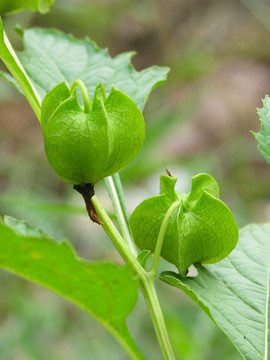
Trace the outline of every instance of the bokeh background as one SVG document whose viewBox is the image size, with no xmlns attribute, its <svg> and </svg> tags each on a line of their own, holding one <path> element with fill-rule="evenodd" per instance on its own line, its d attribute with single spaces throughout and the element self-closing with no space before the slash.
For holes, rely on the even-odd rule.
<svg viewBox="0 0 270 360">
<path fill-rule="evenodd" d="M 168 167 L 178 179 L 178 191 L 189 191 L 191 176 L 201 172 L 207 172 L 216 178 L 220 186 L 221 197 L 231 208 L 240 227 L 251 222 L 266 222 L 270 216 L 270 174 L 269 167 L 256 148 L 257 144 L 250 130 L 258 131 L 260 126 L 256 110 L 265 94 L 270 92 L 270 2 L 265 0 L 56 0 L 49 14 L 43 15 L 26 12 L 4 18 L 5 28 L 15 48 L 19 50 L 23 48 L 13 28 L 18 24 L 23 28 L 35 26 L 58 28 L 79 37 L 89 36 L 101 47 L 108 47 L 112 56 L 124 51 L 136 50 L 137 55 L 132 61 L 137 70 L 156 64 L 172 67 L 168 81 L 153 92 L 144 112 L 147 130 L 145 143 L 140 154 L 121 174 L 129 213 L 145 198 L 157 194 L 159 190 L 159 177 Z M 69 239 L 80 256 L 93 260 L 109 258 L 121 261 L 100 227 L 89 222 L 81 200 L 71 187 L 60 180 L 47 163 L 39 124 L 27 102 L 10 86 L 0 80 L 0 212 L 28 221 L 36 226 L 40 226 L 56 240 Z M 0 270 L 0 360 L 81 360 L 128 359 L 122 350 L 100 325 L 72 305 L 46 290 L 4 272 Z M 240 359 L 230 342 L 205 314 L 182 293 L 161 283 L 158 290 L 177 358 L 185 360 Z M 131 332 L 148 360 L 162 359 L 144 301 L 139 297 L 138 303 L 128 322 Z M 110 212 L 112 207 L 106 194 L 104 184 L 100 182 L 95 191 L 105 206 Z"/>
</svg>

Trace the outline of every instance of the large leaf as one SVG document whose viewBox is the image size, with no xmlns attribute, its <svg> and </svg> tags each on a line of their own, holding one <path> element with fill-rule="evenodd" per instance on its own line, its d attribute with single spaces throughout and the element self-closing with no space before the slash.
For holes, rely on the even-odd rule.
<svg viewBox="0 0 270 360">
<path fill-rule="evenodd" d="M 49 8 L 55 0 L 1 0 L 0 5 L 0 15 L 12 14 L 13 13 L 25 10 L 29 10 L 33 12 L 38 11 L 41 13 L 45 13 L 48 12 Z"/>
<path fill-rule="evenodd" d="M 59 294 L 91 315 L 103 325 L 116 339 L 133 359 L 143 359 L 128 331 L 125 320 L 135 305 L 137 297 L 138 282 L 134 278 L 130 269 L 126 266 L 120 266 L 112 262 L 96 262 L 90 263 L 76 257 L 73 250 L 66 242 L 56 243 L 41 230 L 31 228 L 27 223 L 7 218 L 6 223 L 0 222 L 0 267 L 11 272 L 45 287 Z"/>
<path fill-rule="evenodd" d="M 269 164 L 270 162 L 270 99 L 268 95 L 266 95 L 264 100 L 263 101 L 263 108 L 259 109 L 258 110 L 258 114 L 260 118 L 261 123 L 261 127 L 260 132 L 256 133 L 253 133 L 255 136 L 259 144 L 258 147 L 259 150 L 268 162 Z"/>
<path fill-rule="evenodd" d="M 67 35 L 57 30 L 34 28 L 23 33 L 23 41 L 25 48 L 24 52 L 19 52 L 18 56 L 20 60 L 38 92 L 42 98 L 58 84 L 64 81 L 70 86 L 75 79 L 81 79 L 87 87 L 89 98 L 93 98 L 96 86 L 100 81 L 105 88 L 107 96 L 113 85 L 133 99 L 137 106 L 142 110 L 152 89 L 165 81 L 168 71 L 168 67 L 162 67 L 154 66 L 139 72 L 134 69 L 130 62 L 133 52 L 124 53 L 112 58 L 109 55 L 107 49 L 101 49 L 92 41 L 87 38 L 81 39 L 76 39 L 71 35 Z"/>
<path fill-rule="evenodd" d="M 249 225 L 240 231 L 240 238 L 237 247 L 227 258 L 216 264 L 197 267 L 199 275 L 194 278 L 182 278 L 173 272 L 165 272 L 159 277 L 164 281 L 182 290 L 202 307 L 202 308 L 223 331 L 230 339 L 243 358 L 247 360 L 269 360 L 268 352 L 270 347 L 269 334 L 269 283 L 270 261 L 270 223 L 263 225 Z"/>
</svg>

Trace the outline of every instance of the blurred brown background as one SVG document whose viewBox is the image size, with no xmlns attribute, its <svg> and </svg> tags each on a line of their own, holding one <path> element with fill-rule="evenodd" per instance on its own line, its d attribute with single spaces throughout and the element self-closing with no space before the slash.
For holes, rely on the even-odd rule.
<svg viewBox="0 0 270 360">
<path fill-rule="evenodd" d="M 256 110 L 265 94 L 270 92 L 270 3 L 266 0 L 91 0 L 56 0 L 49 13 L 45 15 L 24 12 L 3 19 L 6 30 L 15 48 L 19 50 L 23 48 L 13 28 L 18 23 L 24 28 L 35 26 L 58 28 L 79 37 L 89 36 L 101 47 L 108 47 L 112 56 L 124 51 L 136 50 L 137 55 L 132 61 L 137 70 L 156 64 L 170 66 L 171 71 L 167 82 L 153 92 L 144 112 L 147 129 L 146 141 L 140 155 L 121 173 L 129 212 L 144 198 L 158 193 L 159 176 L 168 167 L 178 178 L 178 189 L 189 191 L 190 177 L 200 172 L 207 172 L 216 178 L 220 186 L 221 197 L 231 208 L 240 227 L 251 222 L 266 222 L 270 216 L 270 168 L 256 148 L 257 144 L 250 130 L 258 131 L 260 126 Z M 118 258 L 109 241 L 86 217 L 81 201 L 68 185 L 60 180 L 47 163 L 39 124 L 27 102 L 11 87 L 0 79 L 0 213 L 28 220 L 35 226 L 41 226 L 56 239 L 69 238 L 80 255 L 88 259 Z M 99 325 L 57 296 L 0 271 L 1 296 L 0 301 L 0 360 L 126 359 L 121 350 Z M 201 311 L 182 294 L 160 283 L 161 297 L 177 356 L 183 360 L 239 359 L 231 344 Z M 134 335 L 149 360 L 161 358 L 143 302 L 141 298 L 129 321 Z M 95 190 L 107 209 L 112 209 L 102 183 Z"/>
</svg>

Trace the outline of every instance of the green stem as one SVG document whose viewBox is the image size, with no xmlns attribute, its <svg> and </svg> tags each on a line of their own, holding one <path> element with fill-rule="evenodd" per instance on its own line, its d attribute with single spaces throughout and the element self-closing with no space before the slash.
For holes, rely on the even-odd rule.
<svg viewBox="0 0 270 360">
<path fill-rule="evenodd" d="M 84 105 L 84 111 L 85 113 L 89 113 L 91 110 L 91 105 L 88 94 L 87 90 L 82 80 L 76 79 L 72 84 L 70 88 L 71 93 L 74 91 L 77 86 L 79 86 L 83 97 Z"/>
<path fill-rule="evenodd" d="M 136 274 L 140 275 L 145 273 L 144 269 L 143 269 L 120 234 L 102 206 L 99 202 L 95 195 L 91 199 L 94 205 L 99 218 L 103 224 L 102 226 L 123 259 L 127 263 L 132 267 Z"/>
<path fill-rule="evenodd" d="M 99 202 L 95 195 L 91 198 L 99 218 L 103 224 L 102 226 L 114 245 L 125 262 L 131 266 L 136 274 L 139 278 L 141 289 L 147 304 L 151 317 L 156 335 L 165 360 L 173 360 L 175 359 L 165 323 L 161 308 L 159 303 L 154 284 L 154 275 L 145 271 L 139 263 L 122 237 Z"/>
<path fill-rule="evenodd" d="M 1 43 L 0 46 L 0 57 L 4 63 L 19 85 L 24 94 L 36 115 L 39 121 L 41 116 L 41 104 L 42 100 L 31 82 L 15 52 L 11 44 L 10 43 L 8 38 L 4 31 L 2 33 L 2 37 L 0 36 Z M 0 27 L 1 25 L 1 18 L 0 20 Z"/>
<path fill-rule="evenodd" d="M 154 277 L 148 277 L 146 281 L 141 280 L 141 290 L 143 294 L 150 313 L 155 332 L 161 349 L 164 359 L 169 360 L 175 360 L 174 353 L 170 341 L 161 307 L 159 302 L 154 284 Z"/>
<path fill-rule="evenodd" d="M 105 181 L 106 187 L 112 202 L 117 218 L 120 228 L 123 237 L 134 255 L 137 256 L 137 252 L 131 232 L 129 226 L 128 219 L 126 214 L 126 210 L 124 207 L 124 197 L 120 179 L 119 175 L 115 174 L 104 179 Z"/>
<path fill-rule="evenodd" d="M 172 215 L 179 205 L 181 205 L 181 200 L 176 200 L 170 207 L 165 215 L 165 216 L 162 222 L 158 236 L 154 253 L 154 256 L 152 266 L 150 270 L 150 274 L 151 272 L 155 278 L 156 277 L 158 265 L 159 260 L 162 248 L 164 238 L 168 225 L 169 222 Z"/>
</svg>

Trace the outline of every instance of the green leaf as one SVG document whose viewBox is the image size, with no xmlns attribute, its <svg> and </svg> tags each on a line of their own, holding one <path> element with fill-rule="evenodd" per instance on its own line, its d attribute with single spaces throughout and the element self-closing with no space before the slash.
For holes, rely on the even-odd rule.
<svg viewBox="0 0 270 360">
<path fill-rule="evenodd" d="M 21 89 L 16 80 L 8 73 L 4 71 L 0 71 L 0 77 L 1 77 L 13 86 L 23 95 L 24 95 L 24 94 Z"/>
<path fill-rule="evenodd" d="M 269 309 L 269 283 L 270 261 L 270 223 L 262 225 L 249 225 L 241 230 L 238 244 L 234 251 L 225 259 L 218 263 L 210 266 L 197 266 L 198 276 L 194 278 L 182 278 L 177 274 L 170 272 L 163 272 L 160 277 L 165 282 L 182 290 L 198 304 L 223 331 L 230 339 L 243 358 L 247 360 L 265 360 L 269 359 L 270 340 L 269 335 L 270 314 Z"/>
<path fill-rule="evenodd" d="M 106 99 L 103 85 L 98 85 L 92 102 L 90 112 L 82 109 L 77 100 L 76 90 L 71 94 L 64 82 L 55 87 L 44 99 L 41 110 L 41 124 L 43 133 L 45 149 L 48 160 L 55 171 L 62 179 L 72 184 L 95 184 L 100 180 L 115 173 L 124 167 L 137 155 L 144 141 L 145 131 L 144 119 L 138 107 L 127 95 L 113 87 L 108 97 Z"/>
<path fill-rule="evenodd" d="M 109 331 L 127 352 L 132 359 L 143 359 L 128 331 L 125 320 L 135 305 L 137 298 L 138 283 L 127 266 L 120 266 L 112 262 L 87 262 L 76 257 L 70 245 L 65 242 L 59 244 L 50 239 L 40 230 L 34 229 L 29 225 L 14 219 L 6 218 L 7 224 L 0 222 L 0 267 L 4 269 L 45 287 L 57 293 L 91 315 Z"/>
<path fill-rule="evenodd" d="M 263 108 L 259 109 L 257 109 L 258 114 L 260 118 L 261 126 L 260 132 L 256 133 L 253 132 L 253 133 L 259 144 L 258 147 L 259 150 L 270 165 L 270 99 L 268 95 L 266 95 L 264 100 L 263 101 Z"/>
<path fill-rule="evenodd" d="M 49 11 L 49 7 L 51 6 L 54 1 L 55 0 L 1 0 L 0 5 L 0 15 L 6 15 L 25 10 L 29 10 L 33 12 L 38 11 L 43 14 Z"/>
<path fill-rule="evenodd" d="M 113 85 L 134 100 L 138 107 L 142 110 L 152 89 L 159 85 L 165 81 L 169 68 L 154 66 L 139 72 L 134 69 L 130 62 L 130 60 L 135 53 L 124 53 L 119 55 L 114 58 L 110 57 L 106 49 L 101 49 L 92 41 L 86 38 L 80 40 L 56 30 L 35 28 L 24 32 L 23 39 L 25 50 L 17 54 L 19 58 L 35 87 L 42 98 L 57 85 L 64 81 L 70 87 L 75 79 L 79 79 L 83 81 L 88 91 L 89 99 L 93 98 L 96 87 L 100 81 L 103 85 L 108 96 Z"/>
<path fill-rule="evenodd" d="M 225 257 L 233 250 L 236 245 L 238 237 L 238 229 L 232 214 L 228 208 L 222 201 L 217 198 L 218 194 L 218 185 L 212 177 L 206 174 L 200 174 L 192 178 L 192 188 L 190 193 L 186 194 L 181 194 L 174 190 L 177 179 L 162 175 L 160 182 L 160 195 L 148 199 L 142 202 L 134 211 L 130 219 L 130 223 L 133 233 L 135 242 L 141 250 L 149 250 L 154 251 L 161 224 L 167 212 L 172 204 L 177 200 L 181 200 L 179 207 L 175 210 L 171 217 L 164 237 L 161 255 L 170 262 L 176 265 L 181 275 L 185 275 L 189 266 L 195 263 L 213 263 L 219 261 Z"/>
<path fill-rule="evenodd" d="M 9 216 L 5 216 L 4 219 L 5 224 L 10 228 L 16 233 L 24 237 L 45 238 L 51 238 L 40 228 L 36 228 L 32 227 L 29 223 L 23 220 L 19 221 L 18 220 L 14 218 Z"/>
<path fill-rule="evenodd" d="M 143 250 L 142 252 L 138 254 L 137 259 L 138 261 L 144 269 L 146 269 L 147 261 L 151 253 L 151 251 L 149 250 Z"/>
</svg>

